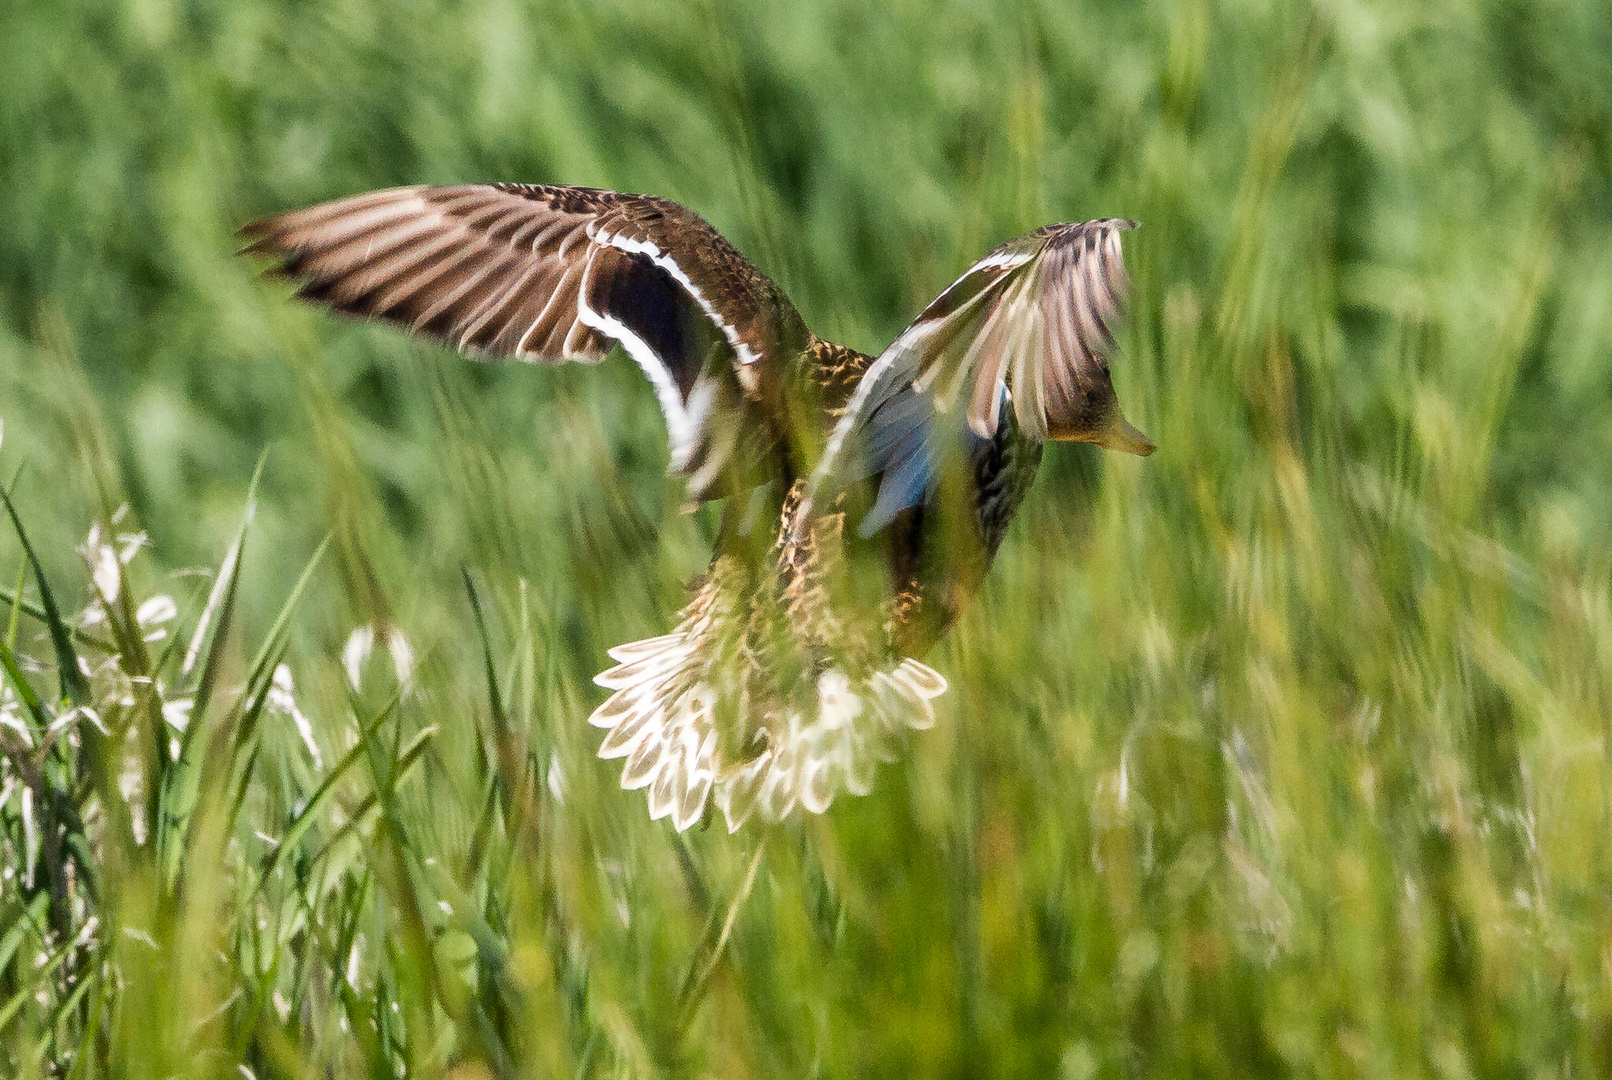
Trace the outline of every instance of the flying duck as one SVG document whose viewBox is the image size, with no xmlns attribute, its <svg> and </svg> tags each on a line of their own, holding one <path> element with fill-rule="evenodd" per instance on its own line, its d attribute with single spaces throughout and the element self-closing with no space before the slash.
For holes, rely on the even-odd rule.
<svg viewBox="0 0 1612 1080">
<path fill-rule="evenodd" d="M 1155 447 L 1123 418 L 1109 376 L 1110 327 L 1125 285 L 1120 236 L 1135 224 L 1119 218 L 1049 225 L 1007 242 L 969 267 L 876 358 L 814 336 L 781 289 L 694 212 L 665 199 L 571 186 L 492 184 L 380 190 L 257 221 L 243 228 L 247 253 L 276 257 L 277 272 L 300 283 L 298 295 L 350 315 L 382 318 L 478 358 L 598 363 L 618 344 L 648 377 L 665 418 L 672 473 L 684 479 L 690 503 L 726 499 L 712 561 L 671 633 L 609 650 L 616 664 L 594 680 L 612 693 L 589 717 L 605 733 L 598 756 L 623 759 L 622 788 L 647 788 L 650 815 L 685 830 L 717 807 L 732 832 L 753 814 L 777 823 L 798 807 L 821 814 L 840 791 L 868 794 L 877 762 L 893 760 L 903 730 L 931 727 L 946 680 L 920 660 L 975 593 L 1031 483 L 1047 439 L 1081 441 L 1145 456 Z"/>
</svg>

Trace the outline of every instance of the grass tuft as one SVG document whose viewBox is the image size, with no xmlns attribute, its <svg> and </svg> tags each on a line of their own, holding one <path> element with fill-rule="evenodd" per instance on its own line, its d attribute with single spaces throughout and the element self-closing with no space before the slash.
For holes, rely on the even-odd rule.
<svg viewBox="0 0 1612 1080">
<path fill-rule="evenodd" d="M 0 389 L 10 529 L 0 540 L 0 1075 L 27 1077 L 1059 1076 L 1592 1076 L 1612 1074 L 1611 922 L 1612 461 L 1612 34 L 1601 3 L 1214 5 L 1203 2 L 874 6 L 850 1 L 597 5 L 190 3 L 52 0 L 0 15 Z M 694 206 L 783 285 L 818 334 L 876 351 L 976 256 L 1042 222 L 1124 215 L 1134 292 L 1112 368 L 1126 414 L 1160 446 L 1145 462 L 1056 445 L 977 602 L 928 661 L 950 680 L 937 725 L 823 819 L 769 830 L 671 832 L 618 789 L 586 723 L 608 647 L 667 631 L 718 527 L 713 509 L 681 514 L 652 391 L 621 356 L 594 367 L 486 366 L 310 312 L 232 253 L 242 221 L 375 187 L 466 178 L 580 183 L 663 194 Z"/>
</svg>

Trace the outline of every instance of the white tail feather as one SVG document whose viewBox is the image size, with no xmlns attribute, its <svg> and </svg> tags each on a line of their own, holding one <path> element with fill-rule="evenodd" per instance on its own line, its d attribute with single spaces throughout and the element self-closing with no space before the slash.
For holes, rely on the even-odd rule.
<svg viewBox="0 0 1612 1080">
<path fill-rule="evenodd" d="M 624 664 L 655 654 L 671 646 L 679 644 L 685 639 L 682 634 L 675 633 L 623 644 L 607 650 L 608 654 L 619 663 Z"/>
<path fill-rule="evenodd" d="M 824 813 L 842 789 L 856 796 L 870 792 L 877 763 L 894 759 L 894 739 L 904 729 L 924 730 L 936 723 L 932 701 L 947 689 L 944 677 L 910 657 L 857 683 L 836 667 L 818 678 L 815 714 L 768 712 L 759 721 L 767 742 L 755 759 L 727 762 L 717 753 L 716 701 L 686 624 L 679 632 L 619 646 L 609 651 L 619 665 L 598 675 L 595 682 L 615 692 L 589 717 L 590 724 L 608 730 L 597 754 L 604 759 L 626 758 L 620 783 L 625 790 L 647 788 L 651 820 L 669 816 L 679 832 L 701 819 L 709 802 L 714 802 L 733 832 L 756 811 L 769 821 L 779 822 L 799 806 L 812 813 Z"/>
</svg>

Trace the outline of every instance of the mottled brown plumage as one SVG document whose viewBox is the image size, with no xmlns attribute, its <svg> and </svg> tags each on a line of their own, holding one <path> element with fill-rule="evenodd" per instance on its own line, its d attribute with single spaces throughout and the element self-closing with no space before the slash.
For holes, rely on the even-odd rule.
<svg viewBox="0 0 1612 1080">
<path fill-rule="evenodd" d="M 1077 439 L 1144 454 L 1153 448 L 1119 413 L 1108 374 L 1109 326 L 1124 286 L 1119 235 L 1132 224 L 1114 219 L 1045 227 L 1006 243 L 968 269 L 877 359 L 811 335 L 785 294 L 695 213 L 665 200 L 572 186 L 464 185 L 374 192 L 247 225 L 248 252 L 277 257 L 279 272 L 301 283 L 299 295 L 344 313 L 385 319 L 479 357 L 597 363 L 618 342 L 650 378 L 667 424 L 673 472 L 686 478 L 690 499 L 729 499 L 713 560 L 673 633 L 611 650 L 619 664 L 596 680 L 614 692 L 589 720 L 608 730 L 599 755 L 624 758 L 623 787 L 648 787 L 651 813 L 686 829 L 714 803 L 734 829 L 756 810 L 776 822 L 798 805 L 821 813 L 840 790 L 867 793 L 877 761 L 890 759 L 903 729 L 929 727 L 945 681 L 918 661 L 974 595 L 1036 472 L 1044 439 Z"/>
</svg>

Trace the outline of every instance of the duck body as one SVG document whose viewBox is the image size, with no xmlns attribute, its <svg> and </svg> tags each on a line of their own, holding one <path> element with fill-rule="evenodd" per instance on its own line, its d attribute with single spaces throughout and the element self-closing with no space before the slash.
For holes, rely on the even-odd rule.
<svg viewBox="0 0 1612 1080">
<path fill-rule="evenodd" d="M 713 556 L 671 633 L 611 649 L 616 665 L 595 678 L 610 694 L 589 719 L 606 732 L 598 755 L 623 760 L 622 787 L 647 789 L 651 818 L 669 817 L 680 831 L 718 809 L 732 831 L 753 815 L 778 822 L 797 809 L 823 813 L 840 791 L 867 794 L 878 762 L 895 759 L 905 731 L 930 727 L 946 680 L 921 661 L 976 593 L 1035 476 L 1046 439 L 1078 439 L 1144 454 L 1153 448 L 1119 413 L 1107 372 L 1108 327 L 1123 283 L 1118 234 L 1131 224 L 1115 219 L 1043 228 L 1007 243 L 966 270 L 885 352 L 873 357 L 813 336 L 782 291 L 694 213 L 666 200 L 582 188 L 524 185 L 467 185 L 375 192 L 257 222 L 243 230 L 252 252 L 278 256 L 280 273 L 301 282 L 300 294 L 344 313 L 388 319 L 477 356 L 597 363 L 618 343 L 649 377 L 667 424 L 672 472 L 685 477 L 690 501 L 726 500 Z"/>
</svg>

